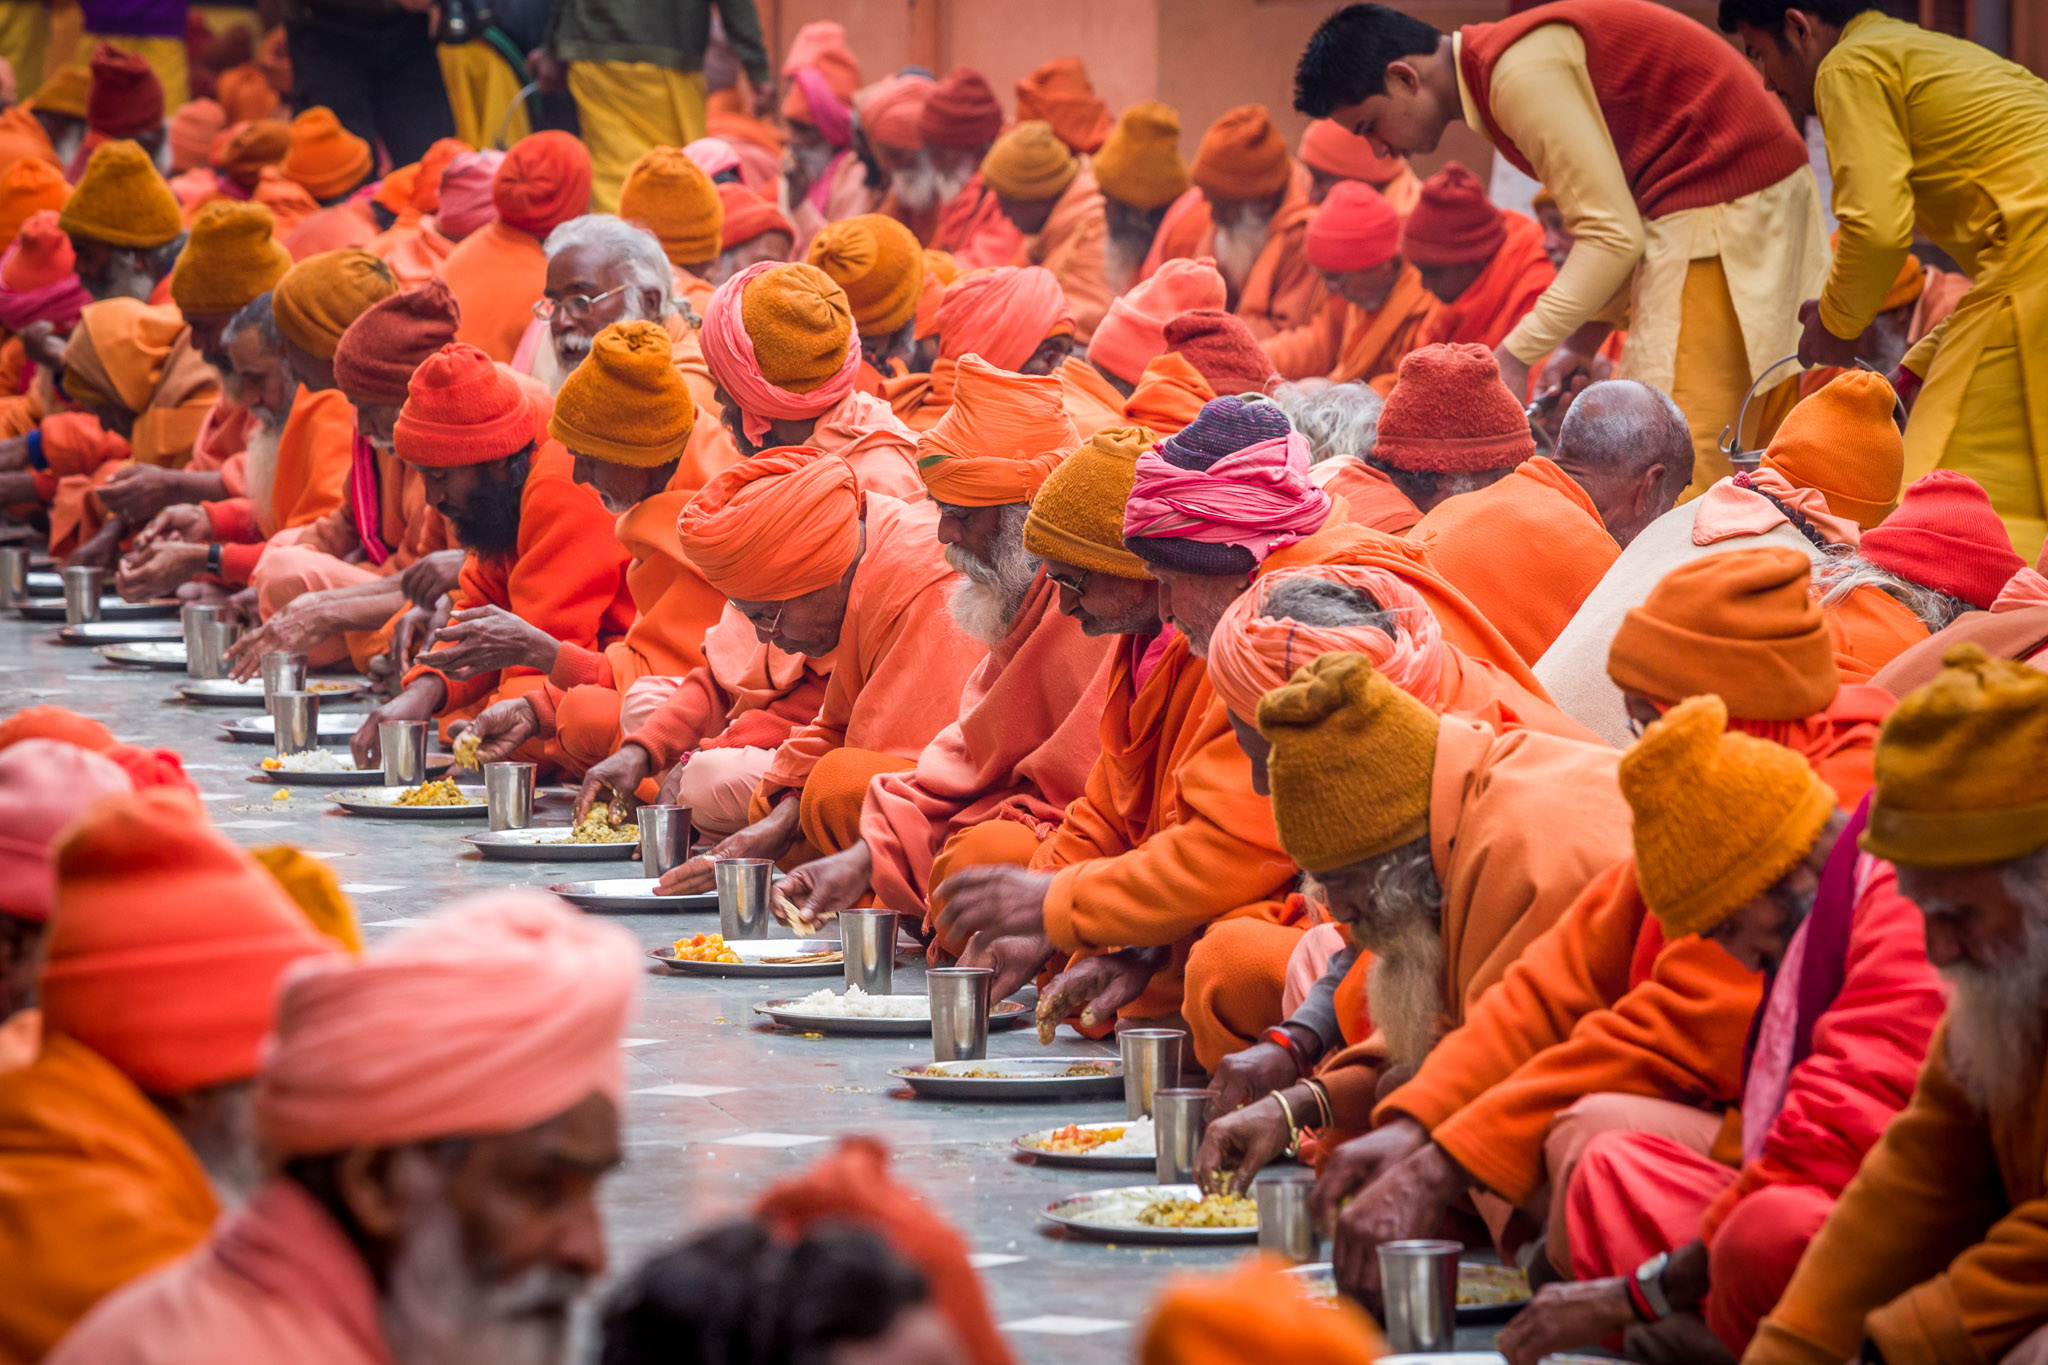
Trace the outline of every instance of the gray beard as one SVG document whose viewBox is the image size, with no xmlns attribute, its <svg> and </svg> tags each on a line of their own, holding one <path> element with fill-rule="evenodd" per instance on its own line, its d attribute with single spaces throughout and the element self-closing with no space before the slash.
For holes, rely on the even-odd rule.
<svg viewBox="0 0 2048 1365">
<path fill-rule="evenodd" d="M 1991 969 L 1961 960 L 1940 972 L 1951 989 L 1946 1018 L 1947 1034 L 1945 1060 L 1956 1081 L 1979 1110 L 1989 1116 L 2022 1116 L 2031 1111 L 2042 1085 L 2044 1042 L 2048 1042 L 2048 1005 L 2044 1005 L 2044 993 L 2048 993 L 2048 920 L 2029 912 L 2022 951 Z"/>
<path fill-rule="evenodd" d="M 266 415 L 253 413 L 258 418 L 246 442 L 247 459 L 245 474 L 245 491 L 257 511 L 260 522 L 274 529 L 279 527 L 278 509 L 271 506 L 278 463 L 282 421 L 273 426 Z"/>
<path fill-rule="evenodd" d="M 1241 293 L 1268 239 L 1271 224 L 1264 219 L 1249 223 L 1217 224 L 1214 231 L 1214 253 L 1218 268 L 1229 285 L 1233 300 Z"/>
<path fill-rule="evenodd" d="M 1019 503 L 1001 508 L 995 562 L 981 560 L 959 545 L 945 546 L 944 554 L 948 564 L 963 576 L 949 599 L 949 611 L 961 632 L 991 648 L 1007 636 L 1037 576 L 1040 561 L 1023 550 L 1021 534 L 1028 507 Z"/>
<path fill-rule="evenodd" d="M 1437 924 L 1409 921 L 1373 949 L 1374 957 L 1368 976 L 1368 1001 L 1372 1021 L 1383 1035 L 1392 1064 L 1412 1070 L 1419 1067 L 1435 1043 L 1445 1004 L 1443 996 L 1444 949 Z"/>
</svg>

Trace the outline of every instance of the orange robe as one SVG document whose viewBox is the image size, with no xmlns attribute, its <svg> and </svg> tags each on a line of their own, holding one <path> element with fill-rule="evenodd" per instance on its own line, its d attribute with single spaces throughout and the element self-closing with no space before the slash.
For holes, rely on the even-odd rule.
<svg viewBox="0 0 2048 1365">
<path fill-rule="evenodd" d="M 493 219 L 457 244 L 441 265 L 441 275 L 457 299 L 461 314 L 456 338 L 476 346 L 501 363 L 511 364 L 527 327 L 534 321 L 532 307 L 544 295 L 547 263 L 540 241 L 532 235 Z"/>
<path fill-rule="evenodd" d="M 1899 655 L 1929 638 L 1928 627 L 1909 608 L 1876 586 L 1865 584 L 1855 589 L 1847 598 L 1825 611 L 1836 660 L 1844 683 L 1867 682 Z"/>
<path fill-rule="evenodd" d="M 103 1295 L 186 1254 L 202 1241 L 220 1211 L 204 1172 L 185 1141 L 131 1080 L 90 1049 L 63 1034 L 45 1034 L 40 1057 L 0 1083 L 0 1284 L 0 1365 L 33 1365 Z"/>
<path fill-rule="evenodd" d="M 365 246 L 377 237 L 379 230 L 367 200 L 353 200 L 322 208 L 282 234 L 280 240 L 296 262 L 328 251 Z"/>
<path fill-rule="evenodd" d="M 934 862 L 949 845 L 985 822 L 1014 823 L 1034 841 L 1059 822 L 1063 809 L 1080 794 L 1099 749 L 1098 729 L 1107 685 L 1108 640 L 1086 638 L 1077 622 L 1058 611 L 1057 591 L 1041 572 L 1008 631 L 966 682 L 956 718 L 925 747 L 914 770 L 877 776 L 867 790 L 858 826 L 873 859 L 872 887 L 881 904 L 906 914 L 925 915 Z"/>
<path fill-rule="evenodd" d="M 1837 806 L 1852 811 L 1874 785 L 1874 750 L 1883 721 L 1896 704 L 1896 698 L 1880 687 L 1845 682 L 1827 706 L 1812 716 L 1788 722 L 1730 718 L 1728 728 L 1776 743 L 1800 753 L 1837 795 Z"/>
<path fill-rule="evenodd" d="M 1073 317 L 1077 344 L 1085 346 L 1106 312 L 1113 296 L 1106 274 L 1105 255 L 1108 234 L 1103 197 L 1092 171 L 1084 164 L 1057 200 L 1041 232 L 1023 242 L 1026 261 L 1052 271 L 1064 290 Z"/>
<path fill-rule="evenodd" d="M 1164 353 L 1149 362 L 1124 407 L 1124 417 L 1130 423 L 1148 428 L 1162 437 L 1177 433 L 1191 423 L 1204 405 L 1218 396 L 1186 357 L 1176 353 Z"/>
<path fill-rule="evenodd" d="M 1353 456 L 1334 456 L 1313 467 L 1310 477 L 1332 495 L 1344 498 L 1350 506 L 1352 520 L 1360 525 L 1396 536 L 1406 535 L 1422 519 L 1423 514 L 1385 472 Z"/>
<path fill-rule="evenodd" d="M 1125 424 L 1124 396 L 1091 364 L 1080 356 L 1069 356 L 1056 373 L 1062 384 L 1063 404 L 1076 426 L 1080 441 L 1086 443 L 1102 428 Z"/>
<path fill-rule="evenodd" d="M 1437 302 L 1423 286 L 1418 270 L 1405 264 L 1381 309 L 1371 314 L 1332 294 L 1321 311 L 1305 325 L 1267 337 L 1262 343 L 1276 371 L 1287 381 L 1321 376 L 1337 383 L 1357 381 L 1369 383 L 1383 392 L 1390 387 L 1402 357 L 1413 349 Z"/>
<path fill-rule="evenodd" d="M 1416 342 L 1417 346 L 1441 343 L 1476 343 L 1495 349 L 1555 279 L 1555 269 L 1544 252 L 1542 226 L 1534 220 L 1511 211 L 1502 211 L 1507 224 L 1506 238 L 1479 276 L 1453 302 L 1440 302 Z"/>
<path fill-rule="evenodd" d="M 415 288 L 439 274 L 458 243 L 441 232 L 430 215 L 408 223 L 397 223 L 365 244 L 365 248 L 386 262 L 403 289 Z"/>
<path fill-rule="evenodd" d="M 1264 338 L 1309 324 L 1326 306 L 1330 297 L 1320 274 L 1308 260 L 1305 248 L 1306 232 L 1318 209 L 1308 201 L 1303 175 L 1297 174 L 1269 225 L 1267 240 L 1239 291 L 1234 310 L 1257 338 Z M 1213 244 L 1213 230 L 1205 242 L 1204 255 Z"/>
<path fill-rule="evenodd" d="M 853 467 L 863 491 L 878 493 L 906 502 L 924 501 L 926 493 L 916 465 L 917 455 L 916 430 L 898 418 L 888 403 L 857 390 L 819 418 L 812 435 L 805 444 L 841 457 Z"/>
<path fill-rule="evenodd" d="M 1166 208 L 1147 255 L 1138 270 L 1137 281 L 1149 279 L 1166 260 L 1195 257 L 1203 253 L 1201 248 L 1209 233 L 1211 221 L 1207 200 L 1200 188 L 1192 185 Z"/>
<path fill-rule="evenodd" d="M 934 361 L 929 373 L 905 375 L 883 380 L 884 399 L 893 414 L 914 434 L 929 431 L 952 405 L 957 361 L 940 357 Z"/>
<path fill-rule="evenodd" d="M 177 176 L 169 183 L 180 199 L 184 224 L 189 228 L 206 204 L 219 200 L 250 201 L 262 204 L 271 210 L 274 222 L 274 233 L 280 241 L 294 228 L 320 211 L 320 206 L 303 187 L 284 177 L 276 167 L 264 167 L 253 191 L 245 195 L 224 192 L 211 169 L 203 168 Z"/>
<path fill-rule="evenodd" d="M 657 772 L 704 745 L 727 740 L 726 747 L 778 747 L 796 727 L 817 717 L 831 670 L 831 659 L 813 660 L 761 643 L 748 620 L 729 606 L 703 640 L 704 664 L 690 671 L 648 719 L 624 738 L 648 751 Z"/>
<path fill-rule="evenodd" d="M 1410 537 L 1426 547 L 1431 563 L 1497 626 L 1525 661 L 1534 666 L 1618 557 L 1621 549 L 1600 519 L 1599 510 L 1580 486 L 1550 459 L 1536 455 L 1488 487 L 1446 499 L 1415 524 Z"/>
<path fill-rule="evenodd" d="M 269 499 L 261 502 L 249 497 L 205 504 L 215 538 L 225 542 L 222 578 L 233 585 L 251 582 L 270 539 L 284 531 L 311 525 L 338 511 L 353 460 L 356 436 L 354 407 L 338 389 L 310 391 L 301 386 L 279 437 Z"/>
<path fill-rule="evenodd" d="M 1018 262 L 1025 240 L 1001 209 L 995 192 L 987 187 L 978 171 L 958 194 L 939 209 L 937 225 L 926 245 L 931 249 L 949 252 L 962 270 L 1013 265 Z"/>
<path fill-rule="evenodd" d="M 1484 1188 L 1523 1208 L 1546 1182 L 1543 1145 L 1553 1117 L 1584 1095 L 1606 1092 L 1638 1095 L 1722 1110 L 1739 1098 L 1745 1041 L 1760 999 L 1760 981 L 1717 944 L 1693 934 L 1668 943 L 1638 890 L 1633 857 L 1595 879 L 1556 923 L 1523 951 L 1495 985 L 1470 1006 L 1463 1026 L 1440 1041 L 1411 1080 L 1391 1093 L 1374 1111 L 1375 1123 L 1399 1114 L 1415 1119 Z"/>
</svg>

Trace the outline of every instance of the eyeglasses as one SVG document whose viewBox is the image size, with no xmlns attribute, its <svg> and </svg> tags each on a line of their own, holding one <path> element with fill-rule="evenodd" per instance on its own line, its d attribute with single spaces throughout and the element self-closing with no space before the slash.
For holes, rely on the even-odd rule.
<svg viewBox="0 0 2048 1365">
<path fill-rule="evenodd" d="M 631 287 L 625 284 L 594 296 L 580 295 L 571 295 L 558 300 L 545 295 L 532 306 L 532 314 L 537 320 L 550 321 L 557 311 L 573 321 L 585 318 L 598 303 Z"/>
<path fill-rule="evenodd" d="M 758 613 L 743 610 L 742 614 L 749 623 L 772 637 L 776 633 L 787 605 L 785 601 L 777 603 L 774 615 L 767 623 L 765 627 L 761 625 Z"/>
<path fill-rule="evenodd" d="M 1086 593 L 1093 571 L 1086 571 L 1077 578 L 1070 580 L 1053 574 L 1048 570 L 1045 575 L 1047 581 L 1058 589 L 1067 591 L 1079 596 Z"/>
</svg>

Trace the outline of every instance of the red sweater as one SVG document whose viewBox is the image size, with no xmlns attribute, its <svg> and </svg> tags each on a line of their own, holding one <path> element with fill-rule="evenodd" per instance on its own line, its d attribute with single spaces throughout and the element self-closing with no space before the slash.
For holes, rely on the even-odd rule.
<svg viewBox="0 0 2048 1365">
<path fill-rule="evenodd" d="M 1501 54 L 1536 27 L 1556 22 L 1573 26 L 1584 41 L 1591 82 L 1638 207 L 1645 219 L 1731 201 L 1773 185 L 1808 163 L 1807 150 L 1781 104 L 1729 43 L 1694 20 L 1648 0 L 1556 0 L 1495 23 L 1464 26 L 1460 31 L 1460 71 L 1496 149 L 1526 175 L 1536 174 L 1527 159 L 1494 121 L 1489 94 L 1492 71 Z"/>
</svg>

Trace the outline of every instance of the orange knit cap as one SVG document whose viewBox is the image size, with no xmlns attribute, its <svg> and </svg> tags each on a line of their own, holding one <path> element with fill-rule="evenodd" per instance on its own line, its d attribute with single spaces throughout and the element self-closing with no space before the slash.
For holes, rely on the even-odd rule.
<svg viewBox="0 0 2048 1365">
<path fill-rule="evenodd" d="M 1007 267 L 963 277 L 948 287 L 937 313 L 941 358 L 957 360 L 973 351 L 1003 369 L 1017 371 L 1050 336 L 1072 334 L 1073 320 L 1064 290 L 1050 271 L 1041 266 Z"/>
<path fill-rule="evenodd" d="M 0 240 L 12 241 L 29 217 L 46 210 L 62 211 L 70 194 L 70 188 L 57 168 L 38 158 L 25 158 L 12 164 L 0 176 Z"/>
<path fill-rule="evenodd" d="M 401 459 L 418 466 L 441 467 L 480 464 L 507 458 L 534 444 L 534 414 L 531 402 L 509 371 L 497 365 L 486 353 L 466 343 L 453 342 L 421 363 L 408 382 L 406 400 L 394 428 L 394 450 Z"/>
<path fill-rule="evenodd" d="M 888 336 L 912 321 L 923 285 L 924 255 L 915 235 L 898 220 L 881 214 L 865 214 L 829 223 L 812 239 L 807 260 L 844 289 L 858 330 L 865 336 Z"/>
<path fill-rule="evenodd" d="M 1313 170 L 1341 180 L 1359 180 L 1378 186 L 1392 180 L 1407 164 L 1404 158 L 1378 156 L 1369 140 L 1350 132 L 1329 119 L 1316 119 L 1305 128 L 1298 144 L 1298 158 Z"/>
<path fill-rule="evenodd" d="M 619 216 L 648 228 L 659 240 L 671 264 L 700 267 L 714 260 L 721 251 L 724 209 L 716 188 L 707 174 L 678 147 L 653 147 L 632 164 L 624 181 L 619 196 Z"/>
<path fill-rule="evenodd" d="M 267 206 L 247 201 L 217 200 L 203 206 L 192 227 L 168 282 L 171 296 L 185 314 L 223 314 L 237 311 L 274 287 L 293 267 L 289 252 L 274 237 L 274 218 Z"/>
<path fill-rule="evenodd" d="M 1237 201 L 1260 200 L 1276 194 L 1289 183 L 1293 162 L 1265 106 L 1255 104 L 1236 107 L 1219 118 L 1205 133 L 1190 171 L 1193 182 L 1212 198 Z"/>
<path fill-rule="evenodd" d="M 230 133 L 214 162 L 217 171 L 244 189 L 253 191 L 260 179 L 263 168 L 281 165 L 292 149 L 292 130 L 289 124 L 273 119 L 259 119 L 242 125 Z"/>
<path fill-rule="evenodd" d="M 0 256 L 0 286 L 21 294 L 60 283 L 75 274 L 75 252 L 69 239 L 58 225 L 58 214 L 46 208 L 32 216 L 23 226 L 10 249 Z"/>
<path fill-rule="evenodd" d="M 168 141 L 170 149 L 170 168 L 175 175 L 205 164 L 214 138 L 225 128 L 227 121 L 222 107 L 212 99 L 195 99 L 178 109 L 168 121 Z"/>
<path fill-rule="evenodd" d="M 398 280 L 383 260 L 360 248 L 345 248 L 310 256 L 296 264 L 273 288 L 272 305 L 276 325 L 288 340 L 321 359 L 331 359 L 346 328 L 371 305 L 399 291 Z"/>
<path fill-rule="evenodd" d="M 838 583 L 853 563 L 859 546 L 861 493 L 853 468 L 842 458 L 805 446 L 770 450 L 731 466 L 716 476 L 683 508 L 677 528 L 687 557 L 713 586 L 730 599 L 751 602 L 784 602 Z"/>
<path fill-rule="evenodd" d="M 569 374 L 555 400 L 548 432 L 574 454 L 637 468 L 655 468 L 679 459 L 689 440 L 695 421 L 695 406 L 687 385 L 674 363 L 672 339 L 663 325 L 645 319 L 609 324 L 595 337 L 586 359 Z"/>
<path fill-rule="evenodd" d="M 1304 244 L 1305 256 L 1319 271 L 1333 275 L 1378 267 L 1394 257 L 1400 244 L 1401 226 L 1399 215 L 1379 191 L 1359 181 L 1345 180 L 1333 187 L 1308 227 Z"/>
<path fill-rule="evenodd" d="M 47 73 L 44 82 L 31 99 L 32 106 L 40 112 L 83 120 L 88 117 L 92 86 L 92 74 L 87 66 L 67 63 Z"/>
<path fill-rule="evenodd" d="M 1898 502 L 1904 464 L 1903 438 L 1894 420 L 1895 395 L 1887 380 L 1873 372 L 1851 368 L 1802 401 L 1785 417 L 1763 455 L 1763 466 L 1775 470 L 1795 485 L 1820 491 L 1834 514 L 1855 521 L 1866 531 L 1878 525 Z"/>
<path fill-rule="evenodd" d="M 1020 121 L 1044 120 L 1073 152 L 1084 155 L 1097 151 L 1106 142 L 1114 125 L 1106 105 L 1095 93 L 1081 58 L 1072 56 L 1051 59 L 1016 83 L 1016 117 Z"/>
<path fill-rule="evenodd" d="M 1401 254 L 1412 263 L 1427 266 L 1469 264 L 1491 260 L 1506 239 L 1506 221 L 1500 210 L 1492 204 L 1483 185 L 1464 165 L 1453 162 L 1424 182 L 1418 201 L 1405 224 L 1400 244 Z"/>
<path fill-rule="evenodd" d="M 794 227 L 776 205 L 738 183 L 727 182 L 716 186 L 724 213 L 720 248 L 729 250 L 772 232 L 780 232 L 790 237 L 793 246 L 795 235 Z"/>
<path fill-rule="evenodd" d="M 1786 546 L 1764 546 L 1705 556 L 1677 566 L 1654 587 L 1642 606 L 1628 611 L 1610 646 L 1608 673 L 1620 689 L 1668 707 L 1689 696 L 1718 692 L 1732 716 L 1745 720 L 1790 721 L 1809 717 L 1829 706 L 1841 686 L 1826 616 L 1810 596 L 1811 566 L 1807 556 Z"/>
<path fill-rule="evenodd" d="M 1375 445 L 1375 457 L 1394 468 L 1422 472 L 1469 472 L 1513 468 L 1536 453 L 1524 406 L 1503 384 L 1495 357 L 1489 349 L 1476 343 L 1441 343 L 1418 348 L 1402 358 L 1396 383 L 1382 408 Z"/>
<path fill-rule="evenodd" d="M 436 140 L 421 158 L 412 194 L 412 208 L 423 215 L 437 212 L 440 206 L 440 189 L 442 176 L 455 158 L 471 150 L 467 144 L 458 139 L 450 137 Z"/>
<path fill-rule="evenodd" d="M 217 80 L 216 95 L 230 120 L 236 122 L 271 118 L 280 108 L 280 98 L 258 66 L 252 62 L 239 65 L 221 73 Z"/>
<path fill-rule="evenodd" d="M 845 366 L 855 331 L 847 296 L 837 283 L 815 266 L 793 262 L 767 271 L 746 284 L 740 297 L 740 320 L 754 348 L 757 368 L 768 383 L 801 395 L 831 381 Z"/>
<path fill-rule="evenodd" d="M 74 1037 L 107 1060 L 146 1093 L 173 1095 L 252 1077 L 272 1023 L 278 982 L 291 964 L 332 951 L 264 868 L 212 829 L 197 798 L 183 791 L 158 789 L 107 798 L 59 840 L 55 851 L 56 898 L 40 985 L 45 1030 Z M 135 914 L 138 895 L 147 895 L 149 914 Z"/>
<path fill-rule="evenodd" d="M 22 709 L 0 721 L 0 752 L 14 744 L 32 738 L 53 739 L 102 754 L 120 743 L 103 723 L 61 706 L 41 705 Z"/>
<path fill-rule="evenodd" d="M 558 225 L 588 213 L 593 169 L 590 154 L 581 139 L 560 130 L 547 130 L 529 135 L 511 148 L 492 179 L 492 200 L 504 224 L 543 239 Z"/>
<path fill-rule="evenodd" d="M 1168 205 L 1190 187 L 1189 173 L 1178 147 L 1180 127 L 1177 111 L 1157 100 L 1144 100 L 1124 110 L 1106 142 L 1094 156 L 1091 164 L 1103 194 L 1133 208 L 1148 212 Z"/>
<path fill-rule="evenodd" d="M 1154 274 L 1115 299 L 1091 338 L 1086 358 L 1098 368 L 1130 384 L 1137 384 L 1149 362 L 1167 349 L 1163 328 L 1170 319 L 1191 310 L 1224 308 L 1228 289 L 1212 258 L 1175 258 L 1164 262 Z"/>
<path fill-rule="evenodd" d="M 1057 376 L 1028 376 L 1000 369 L 974 354 L 957 363 L 953 405 L 918 440 L 918 470 L 932 499 L 941 503 L 969 507 L 1030 503 L 1047 476 L 1080 444 L 1079 433 L 1064 405 L 1063 387 Z"/>
<path fill-rule="evenodd" d="M 1080 161 L 1048 122 L 1036 119 L 1012 126 L 998 138 L 980 164 L 984 181 L 999 194 L 1011 199 L 1029 201 L 1052 200 L 1060 196 L 1079 173 Z"/>
<path fill-rule="evenodd" d="M 1320 1304 L 1304 1294 L 1300 1281 L 1267 1261 L 1251 1261 L 1223 1276 L 1180 1277 L 1167 1285 L 1144 1332 L 1139 1365 L 1241 1365 L 1248 1361 L 1284 1361 L 1291 1365 L 1364 1365 L 1385 1355 L 1387 1348 L 1364 1311 L 1346 1298 Z"/>
<path fill-rule="evenodd" d="M 122 247 L 145 248 L 159 247 L 175 239 L 184 227 L 179 203 L 146 152 L 135 142 L 123 139 L 103 143 L 93 151 L 83 176 L 63 207 L 59 220 L 65 232 Z"/>
<path fill-rule="evenodd" d="M 321 201 L 343 196 L 365 181 L 373 169 L 374 159 L 368 142 L 346 130 L 331 109 L 316 105 L 300 112 L 290 124 L 290 147 L 281 167 L 283 174 Z"/>
</svg>

